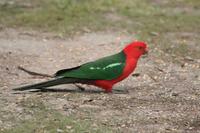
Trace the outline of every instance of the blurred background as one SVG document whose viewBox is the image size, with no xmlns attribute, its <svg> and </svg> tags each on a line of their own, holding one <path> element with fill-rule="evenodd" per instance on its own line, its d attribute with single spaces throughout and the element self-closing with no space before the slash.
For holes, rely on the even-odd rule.
<svg viewBox="0 0 200 133">
<path fill-rule="evenodd" d="M 6 133 L 37 132 L 116 132 L 183 132 L 188 131 L 195 132 L 200 130 L 200 108 L 199 103 L 200 71 L 200 0 L 0 0 L 0 112 L 0 132 Z M 26 84 L 34 83 L 43 80 L 18 70 L 18 66 L 22 66 L 33 71 L 52 74 L 60 69 L 72 67 L 105 56 L 115 53 L 123 48 L 125 44 L 133 40 L 147 41 L 150 53 L 148 58 L 141 60 L 135 73 L 140 73 L 139 77 L 131 77 L 115 87 L 129 90 L 129 94 L 105 94 L 96 88 L 90 86 L 87 92 L 80 92 L 73 86 L 65 86 L 64 90 L 46 93 L 42 92 L 33 93 L 29 92 L 13 94 L 12 88 Z"/>
<path fill-rule="evenodd" d="M 161 48 L 167 52 L 184 55 L 189 52 L 194 57 L 198 56 L 189 48 L 188 43 L 193 44 L 200 39 L 191 33 L 198 33 L 200 28 L 199 25 L 200 21 L 199 16 L 199 6 L 200 2 L 197 0 L 178 0 L 172 1 L 168 0 L 164 1 L 158 0 L 128 0 L 124 1 L 118 0 L 109 0 L 111 1 L 101 0 L 96 1 L 94 0 L 33 0 L 35 1 L 27 0 L 0 0 L 0 23 L 1 28 L 7 27 L 20 28 L 25 28 L 59 33 L 59 35 L 69 35 L 78 34 L 86 32 L 99 31 L 106 31 L 104 30 L 114 31 L 127 32 L 136 36 L 137 39 L 146 40 L 146 41 L 158 44 L 162 41 L 162 45 Z M 170 46 L 171 42 L 180 44 L 178 45 Z M 195 42 L 189 42 L 194 40 Z M 182 48 L 176 48 L 180 46 Z"/>
</svg>

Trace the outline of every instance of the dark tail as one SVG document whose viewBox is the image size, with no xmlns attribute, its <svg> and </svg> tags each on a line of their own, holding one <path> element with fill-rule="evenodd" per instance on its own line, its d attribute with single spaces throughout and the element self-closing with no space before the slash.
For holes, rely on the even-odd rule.
<svg viewBox="0 0 200 133">
<path fill-rule="evenodd" d="M 87 83 L 88 81 L 80 79 L 70 78 L 57 78 L 52 80 L 51 80 L 35 84 L 24 86 L 17 88 L 12 89 L 15 90 L 21 90 L 19 91 L 34 89 L 40 89 L 52 86 L 54 86 L 62 84 L 77 83 Z"/>
</svg>

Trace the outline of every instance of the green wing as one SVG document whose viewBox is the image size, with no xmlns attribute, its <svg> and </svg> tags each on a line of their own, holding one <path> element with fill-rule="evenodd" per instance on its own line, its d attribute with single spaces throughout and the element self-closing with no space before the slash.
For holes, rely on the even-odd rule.
<svg viewBox="0 0 200 133">
<path fill-rule="evenodd" d="M 125 62 L 126 58 L 124 53 L 123 51 L 119 53 L 111 56 L 105 57 L 101 59 L 97 60 L 93 62 L 90 62 L 74 68 L 66 69 L 58 71 L 55 75 L 58 76 L 69 77 L 73 78 L 88 79 L 95 80 L 99 79 L 110 80 L 114 79 L 120 76 L 123 72 L 124 66 L 125 68 Z"/>
</svg>

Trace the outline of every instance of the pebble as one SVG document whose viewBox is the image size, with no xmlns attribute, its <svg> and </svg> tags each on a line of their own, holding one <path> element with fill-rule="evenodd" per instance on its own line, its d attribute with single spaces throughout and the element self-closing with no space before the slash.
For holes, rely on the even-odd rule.
<svg viewBox="0 0 200 133">
<path fill-rule="evenodd" d="M 72 129 L 72 126 L 66 126 L 67 129 Z"/>
<path fill-rule="evenodd" d="M 57 129 L 57 133 L 60 133 L 64 132 L 62 129 Z"/>
</svg>

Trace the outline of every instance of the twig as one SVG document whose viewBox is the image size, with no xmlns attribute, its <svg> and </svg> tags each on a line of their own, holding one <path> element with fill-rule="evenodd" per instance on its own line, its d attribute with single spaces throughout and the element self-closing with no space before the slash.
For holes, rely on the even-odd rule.
<svg viewBox="0 0 200 133">
<path fill-rule="evenodd" d="M 54 77 L 51 75 L 39 73 L 28 70 L 20 66 L 18 66 L 18 69 L 23 71 L 31 75 L 35 76 L 48 77 L 52 77 L 50 78 Z"/>
<path fill-rule="evenodd" d="M 158 71 L 162 72 L 166 72 L 164 70 L 158 67 L 155 67 Z"/>
<path fill-rule="evenodd" d="M 80 85 L 79 85 L 75 83 L 74 85 L 80 90 L 83 91 L 85 91 L 85 88 Z"/>
<path fill-rule="evenodd" d="M 153 81 L 158 82 L 154 77 L 149 74 L 147 74 Z"/>
</svg>

